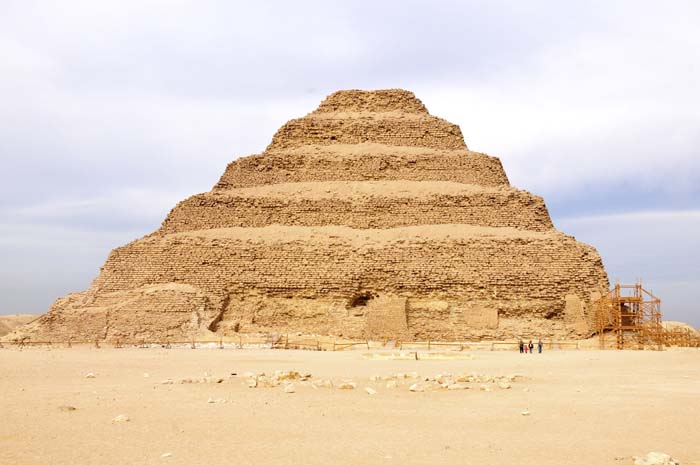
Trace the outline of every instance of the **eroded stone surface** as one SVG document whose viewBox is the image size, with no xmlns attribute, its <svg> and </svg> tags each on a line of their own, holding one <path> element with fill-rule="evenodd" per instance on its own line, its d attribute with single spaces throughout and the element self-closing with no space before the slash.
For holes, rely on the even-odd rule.
<svg viewBox="0 0 700 465">
<path fill-rule="evenodd" d="M 412 340 L 500 339 L 516 337 L 563 337 L 587 334 L 591 294 L 608 287 L 607 277 L 597 250 L 555 230 L 543 199 L 510 186 L 499 159 L 468 150 L 459 127 L 431 115 L 414 94 L 400 90 L 379 91 L 343 91 L 330 95 L 316 111 L 282 126 L 264 153 L 234 160 L 212 191 L 187 198 L 172 210 L 158 231 L 113 250 L 90 289 L 57 300 L 46 315 L 8 336 L 56 339 L 159 340 L 188 340 L 203 335 L 249 332 L 277 333 L 298 332 L 357 338 Z"/>
</svg>

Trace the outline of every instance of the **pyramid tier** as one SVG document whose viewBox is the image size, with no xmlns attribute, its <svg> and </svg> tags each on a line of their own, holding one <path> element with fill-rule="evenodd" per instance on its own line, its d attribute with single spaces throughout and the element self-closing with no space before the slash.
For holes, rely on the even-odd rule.
<svg viewBox="0 0 700 465">
<path fill-rule="evenodd" d="M 159 231 L 112 251 L 89 290 L 57 299 L 49 312 L 7 339 L 25 335 L 40 339 L 190 340 L 195 338 L 258 332 L 267 333 L 298 332 L 380 340 L 455 340 L 576 337 L 590 334 L 590 305 L 596 293 L 609 287 L 607 277 L 597 250 L 554 230 L 542 198 L 511 188 L 499 159 L 468 150 L 458 126 L 430 115 L 424 105 L 410 92 L 392 89 L 376 91 L 343 91 L 332 94 L 312 113 L 283 125 L 264 153 L 232 161 L 213 190 L 182 201 L 173 209 Z"/>
<path fill-rule="evenodd" d="M 291 120 L 281 127 L 274 136 L 267 150 L 277 150 L 308 145 L 324 145 L 374 143 L 385 145 L 434 148 L 439 149 L 467 149 L 459 126 L 430 115 L 398 112 L 379 113 L 365 112 L 357 113 L 313 113 L 305 117 Z"/>
<path fill-rule="evenodd" d="M 283 150 L 271 150 L 262 154 L 240 158 L 229 164 L 215 189 L 227 189 L 288 182 L 385 180 L 438 181 L 449 181 L 487 186 L 509 186 L 508 179 L 498 158 L 464 149 L 449 150 L 409 147 L 399 147 L 365 143 L 355 145 L 307 146 Z"/>
<path fill-rule="evenodd" d="M 334 92 L 325 99 L 312 114 L 327 113 L 343 113 L 372 112 L 376 113 L 387 112 L 396 112 L 416 114 L 428 114 L 427 108 L 412 92 L 400 89 L 389 89 L 373 91 L 367 91 L 354 89 Z"/>
<path fill-rule="evenodd" d="M 484 228 L 455 225 L 434 225 L 370 231 L 335 226 L 303 227 L 230 228 L 146 237 L 114 250 L 88 292 L 59 300 L 36 326 L 45 330 L 80 327 L 83 334 L 97 334 L 111 339 L 147 336 L 158 321 L 166 321 L 169 335 L 184 337 L 194 329 L 205 327 L 226 334 L 232 331 L 293 331 L 361 337 L 377 337 L 388 334 L 405 339 L 483 337 L 503 337 L 518 328 L 527 334 L 562 335 L 573 332 L 566 310 L 567 297 L 589 301 L 589 292 L 607 284 L 607 278 L 596 250 L 558 232 L 527 232 L 506 228 Z"/>
<path fill-rule="evenodd" d="M 232 227 L 260 227 L 274 224 L 308 226 L 340 225 L 363 229 L 372 228 L 387 228 L 425 224 L 463 224 L 498 227 L 510 227 L 527 230 L 546 231 L 553 227 L 543 199 L 527 192 L 508 187 L 493 188 L 443 181 L 335 181 L 327 182 L 288 183 L 227 190 L 218 190 L 193 196 L 178 204 L 170 213 L 159 231 L 165 233 Z"/>
</svg>

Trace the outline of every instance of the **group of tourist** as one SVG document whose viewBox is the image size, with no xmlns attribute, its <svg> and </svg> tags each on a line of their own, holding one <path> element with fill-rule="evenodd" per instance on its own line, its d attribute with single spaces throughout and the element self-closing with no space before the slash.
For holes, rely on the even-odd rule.
<svg viewBox="0 0 700 465">
<path fill-rule="evenodd" d="M 520 353 L 534 353 L 534 345 L 531 339 L 528 344 L 523 342 L 522 338 L 519 342 L 519 347 Z M 543 345 L 542 339 L 538 340 L 537 345 L 538 353 L 542 353 Z"/>
</svg>

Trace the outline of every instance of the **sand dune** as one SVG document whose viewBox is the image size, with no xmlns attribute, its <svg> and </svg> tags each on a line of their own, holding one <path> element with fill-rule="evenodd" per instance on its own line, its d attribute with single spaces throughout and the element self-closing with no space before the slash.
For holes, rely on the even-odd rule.
<svg viewBox="0 0 700 465">
<path fill-rule="evenodd" d="M 0 315 L 0 337 L 1 337 L 11 332 L 16 328 L 30 322 L 38 317 L 40 315 L 32 314 L 17 314 L 13 315 Z"/>
</svg>

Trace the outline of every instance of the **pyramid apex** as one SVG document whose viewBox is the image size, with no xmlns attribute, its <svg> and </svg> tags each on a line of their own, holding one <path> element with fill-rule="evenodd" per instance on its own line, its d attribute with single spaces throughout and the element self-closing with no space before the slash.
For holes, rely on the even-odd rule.
<svg viewBox="0 0 700 465">
<path fill-rule="evenodd" d="M 313 113 L 346 112 L 394 112 L 417 113 L 428 114 L 428 110 L 420 100 L 416 97 L 414 93 L 406 90 L 399 89 L 363 90 L 355 89 L 337 91 L 329 95 Z"/>
</svg>

